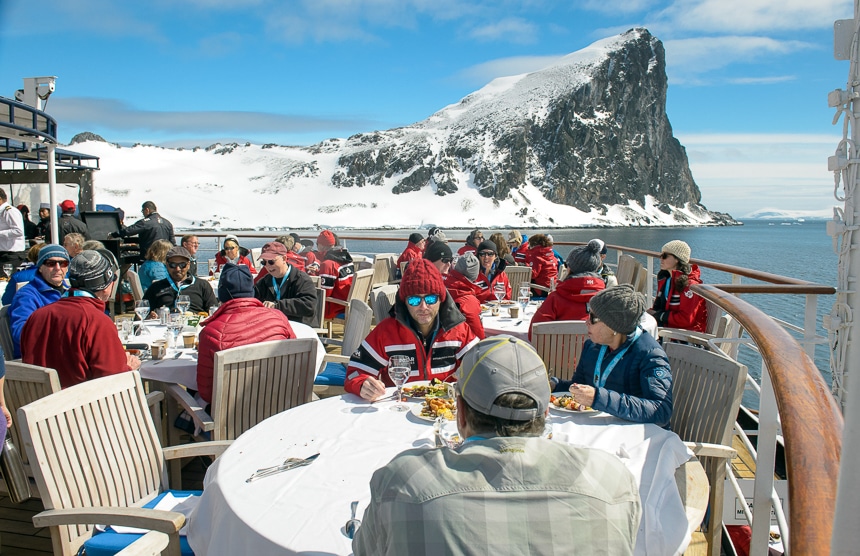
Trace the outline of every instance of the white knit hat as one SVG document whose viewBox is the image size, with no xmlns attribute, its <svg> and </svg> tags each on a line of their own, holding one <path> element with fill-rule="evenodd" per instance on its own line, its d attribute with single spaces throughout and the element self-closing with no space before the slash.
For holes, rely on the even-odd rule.
<svg viewBox="0 0 860 556">
<path fill-rule="evenodd" d="M 662 248 L 662 252 L 670 254 L 676 257 L 681 262 L 687 264 L 689 263 L 691 254 L 691 249 L 689 245 L 683 241 L 679 240 L 674 240 L 665 244 Z"/>
</svg>

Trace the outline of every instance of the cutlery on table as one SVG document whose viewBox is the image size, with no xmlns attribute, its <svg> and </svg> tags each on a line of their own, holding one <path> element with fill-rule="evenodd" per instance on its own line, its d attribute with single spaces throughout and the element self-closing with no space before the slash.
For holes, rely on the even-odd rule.
<svg viewBox="0 0 860 556">
<path fill-rule="evenodd" d="M 345 526 L 345 530 L 347 538 L 353 539 L 357 529 L 360 525 L 361 521 L 355 518 L 358 504 L 358 501 L 353 501 L 351 504 L 351 518 L 347 522 Z"/>
<path fill-rule="evenodd" d="M 290 458 L 283 464 L 270 468 L 264 468 L 263 470 L 259 470 L 246 479 L 246 483 L 249 483 L 261 478 L 271 476 L 286 471 L 311 464 L 319 455 L 318 453 L 307 458 L 303 459 L 294 460 L 294 458 Z"/>
</svg>

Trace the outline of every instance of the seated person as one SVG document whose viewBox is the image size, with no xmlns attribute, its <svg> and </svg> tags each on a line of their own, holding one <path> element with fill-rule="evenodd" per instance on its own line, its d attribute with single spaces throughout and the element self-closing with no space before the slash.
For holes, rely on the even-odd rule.
<svg viewBox="0 0 860 556">
<path fill-rule="evenodd" d="M 594 239 L 590 241 L 597 241 L 601 246 L 600 255 L 602 264 L 600 269 L 598 271 L 606 286 L 607 287 L 618 285 L 617 278 L 612 270 L 605 262 L 607 254 L 607 246 L 601 239 Z"/>
<path fill-rule="evenodd" d="M 203 322 L 199 337 L 197 372 L 197 384 L 199 397 L 208 404 L 212 402 L 213 390 L 214 356 L 216 352 L 235 347 L 275 340 L 292 339 L 296 337 L 288 320 L 282 313 L 265 308 L 261 302 L 253 297 L 254 293 L 253 279 L 247 266 L 226 263 L 221 272 L 218 288 L 218 298 L 222 304 L 215 313 Z"/>
<path fill-rule="evenodd" d="M 200 280 L 194 276 L 189 276 L 189 270 L 191 255 L 186 249 L 180 246 L 170 248 L 166 256 L 168 271 L 168 278 L 154 282 L 144 293 L 144 299 L 150 303 L 150 318 L 157 318 L 156 310 L 161 307 L 175 308 L 176 298 L 181 294 L 190 296 L 190 305 L 189 310 L 196 313 L 201 312 L 208 312 L 211 306 L 217 304 L 217 298 L 207 280 Z"/>
<path fill-rule="evenodd" d="M 647 311 L 656 319 L 659 327 L 669 327 L 706 332 L 708 319 L 707 306 L 704 298 L 690 291 L 690 286 L 701 282 L 699 266 L 690 263 L 691 250 L 688 244 L 679 240 L 674 240 L 665 244 L 662 249 L 658 279 L 658 289 L 652 308 Z"/>
<path fill-rule="evenodd" d="M 507 265 L 506 261 L 498 259 L 496 245 L 491 241 L 483 241 L 479 246 L 477 252 L 480 264 L 479 274 L 475 282 L 482 290 L 477 294 L 479 301 L 496 301 L 495 288 L 497 284 L 501 284 L 504 288 L 505 296 L 501 299 L 511 299 L 511 287 L 507 275 L 504 270 Z"/>
<path fill-rule="evenodd" d="M 500 233 L 496 232 L 491 235 L 490 239 L 496 246 L 498 259 L 505 261 L 508 266 L 515 266 L 516 262 L 513 256 L 510 246 L 504 236 Z"/>
<path fill-rule="evenodd" d="M 397 260 L 396 264 L 398 271 L 397 277 L 400 278 L 400 271 L 403 267 L 403 263 L 408 263 L 415 259 L 422 258 L 427 242 L 423 236 L 419 233 L 415 232 L 415 233 L 410 234 L 408 244 Z"/>
<path fill-rule="evenodd" d="M 75 232 L 66 234 L 63 240 L 62 245 L 66 250 L 71 260 L 72 259 L 83 251 L 83 244 L 87 241 L 83 234 Z"/>
<path fill-rule="evenodd" d="M 10 305 L 18 289 L 18 284 L 24 284 L 32 280 L 36 274 L 38 269 L 37 263 L 40 249 L 50 244 L 42 243 L 38 243 L 29 248 L 27 256 L 27 262 L 23 263 L 19 266 L 17 271 L 13 273 L 8 282 L 1 299 L 2 305 Z"/>
<path fill-rule="evenodd" d="M 385 319 L 374 328 L 351 357 L 344 386 L 346 392 L 358 395 L 371 402 L 385 395 L 385 386 L 394 386 L 387 372 L 389 358 L 393 355 L 408 355 L 413 363 L 409 381 L 437 379 L 444 380 L 455 371 L 468 348 L 478 341 L 447 291 L 438 269 L 426 259 L 418 259 L 411 263 L 404 274 L 394 306 L 394 315 Z"/>
<path fill-rule="evenodd" d="M 437 242 L 448 243 L 448 239 L 444 232 L 440 228 L 436 227 L 433 227 L 428 231 L 427 242 L 428 247 L 431 243 Z"/>
<path fill-rule="evenodd" d="M 139 368 L 140 360 L 125 351 L 111 318 L 105 313 L 107 301 L 111 298 L 114 288 L 118 286 L 117 275 L 119 269 L 112 264 L 112 256 L 109 252 L 83 251 L 69 265 L 69 281 L 72 287 L 67 296 L 34 312 L 27 321 L 22 332 L 21 341 L 24 363 L 56 369 L 61 385 L 65 388 L 82 382 Z"/>
<path fill-rule="evenodd" d="M 444 280 L 450 270 L 453 257 L 452 252 L 446 241 L 433 241 L 428 244 L 423 257 L 433 263 L 440 272 Z"/>
<path fill-rule="evenodd" d="M 551 288 L 552 283 L 558 277 L 558 263 L 554 253 L 552 240 L 546 234 L 534 234 L 529 240 L 529 249 L 526 256 L 526 261 L 528 265 L 532 267 L 532 283 L 547 288 Z M 548 292 L 541 290 L 533 289 L 533 294 L 544 298 Z"/>
<path fill-rule="evenodd" d="M 476 252 L 479 245 L 484 241 L 484 237 L 482 231 L 478 229 L 473 229 L 466 239 L 463 247 L 458 250 L 458 255 L 462 255 L 468 252 Z"/>
<path fill-rule="evenodd" d="M 294 241 L 291 251 L 291 254 L 302 261 L 301 269 L 311 275 L 317 275 L 319 267 L 319 262 L 316 257 L 311 248 L 314 245 L 312 240 L 302 239 L 295 233 L 290 234 Z"/>
<path fill-rule="evenodd" d="M 459 448 L 417 448 L 404 451 L 374 473 L 370 483 L 371 499 L 351 545 L 355 555 L 449 554 L 557 554 L 560 542 L 572 552 L 611 556 L 633 554 L 642 511 L 635 478 L 618 457 L 602 450 L 542 439 L 550 396 L 544 364 L 532 347 L 525 342 L 505 335 L 485 339 L 468 351 L 457 374 L 457 429 L 465 441 Z"/>
<path fill-rule="evenodd" d="M 477 296 L 481 289 L 475 282 L 479 273 L 479 263 L 473 252 L 459 257 L 455 268 L 451 270 L 445 278 L 445 286 L 474 334 L 480 339 L 484 339 L 485 333 L 481 318 L 481 304 Z"/>
<path fill-rule="evenodd" d="M 57 244 L 48 244 L 40 250 L 36 265 L 37 271 L 32 280 L 20 289 L 14 297 L 8 312 L 13 344 L 13 354 L 16 359 L 21 357 L 21 335 L 26 322 L 36 310 L 59 300 L 66 291 L 67 287 L 64 280 L 70 259 L 65 249 Z"/>
<path fill-rule="evenodd" d="M 238 239 L 235 235 L 226 235 L 223 245 L 223 249 L 216 253 L 215 262 L 216 260 L 216 272 L 221 271 L 222 266 L 229 262 L 234 264 L 247 266 L 252 274 L 256 274 L 256 268 L 253 263 L 249 258 L 250 250 L 239 246 Z"/>
<path fill-rule="evenodd" d="M 347 249 L 337 244 L 326 248 L 319 267 L 320 285 L 326 292 L 325 319 L 335 318 L 339 313 L 344 313 L 345 306 L 334 303 L 330 303 L 329 299 L 338 299 L 344 301 L 348 299 L 355 272 L 352 258 Z M 321 234 L 317 245 L 325 235 Z"/>
<path fill-rule="evenodd" d="M 599 255 L 601 244 L 596 240 L 591 240 L 588 245 L 572 248 L 564 265 L 570 270 L 568 276 L 560 283 L 555 291 L 548 294 L 546 299 L 536 312 L 529 327 L 529 338 L 531 338 L 532 326 L 536 323 L 552 321 L 585 320 L 588 316 L 588 303 L 595 294 L 605 289 L 605 284 L 597 272 L 602 264 L 602 260 Z"/>
<path fill-rule="evenodd" d="M 256 299 L 262 302 L 265 307 L 278 310 L 289 319 L 299 322 L 307 323 L 311 321 L 315 313 L 317 300 L 317 290 L 310 278 L 307 274 L 291 266 L 286 259 L 288 252 L 286 246 L 279 242 L 275 241 L 264 245 L 261 251 L 261 259 L 264 263 L 268 274 L 255 284 L 253 295 Z"/>
<path fill-rule="evenodd" d="M 140 282 L 142 290 L 145 291 L 151 286 L 153 282 L 164 279 L 168 277 L 168 272 L 166 264 L 166 256 L 168 252 L 173 246 L 169 241 L 163 240 L 156 240 L 150 247 L 145 255 L 145 260 L 140 266 L 138 272 Z M 189 274 L 194 275 L 189 270 Z"/>
<path fill-rule="evenodd" d="M 576 402 L 629 421 L 656 424 L 664 427 L 669 424 L 672 411 L 672 377 L 667 355 L 650 333 L 644 332 L 638 324 L 645 309 L 645 298 L 630 285 L 624 284 L 603 290 L 593 297 L 589 304 L 588 335 L 572 380 L 558 382 L 555 391 L 569 390 Z"/>
<path fill-rule="evenodd" d="M 513 230 L 509 232 L 507 242 L 511 250 L 514 259 L 517 265 L 527 265 L 527 255 L 529 247 L 528 237 L 523 235 L 517 230 Z"/>
</svg>

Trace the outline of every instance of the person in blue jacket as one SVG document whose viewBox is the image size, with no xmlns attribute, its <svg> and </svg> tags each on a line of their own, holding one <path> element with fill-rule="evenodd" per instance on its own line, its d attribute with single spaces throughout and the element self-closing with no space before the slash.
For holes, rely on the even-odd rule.
<svg viewBox="0 0 860 556">
<path fill-rule="evenodd" d="M 18 267 L 17 271 L 13 273 L 9 280 L 1 298 L 2 305 L 10 305 L 18 289 L 18 284 L 26 283 L 32 280 L 37 270 L 36 264 L 39 252 L 46 244 L 40 243 L 31 247 L 28 251 L 27 262 Z"/>
<path fill-rule="evenodd" d="M 67 290 L 65 282 L 65 277 L 70 261 L 68 253 L 63 247 L 55 244 L 50 244 L 41 249 L 36 265 L 37 270 L 32 280 L 17 292 L 8 311 L 14 350 L 14 358 L 21 358 L 20 345 L 21 333 L 28 318 L 36 310 L 51 303 L 58 301 Z"/>
<path fill-rule="evenodd" d="M 671 371 L 667 355 L 655 339 L 638 325 L 646 306 L 645 298 L 628 284 L 606 288 L 589 301 L 588 335 L 572 381 L 556 383 L 555 391 L 569 390 L 575 401 L 626 420 L 641 423 L 653 423 L 663 427 L 668 426 L 672 412 Z"/>
</svg>

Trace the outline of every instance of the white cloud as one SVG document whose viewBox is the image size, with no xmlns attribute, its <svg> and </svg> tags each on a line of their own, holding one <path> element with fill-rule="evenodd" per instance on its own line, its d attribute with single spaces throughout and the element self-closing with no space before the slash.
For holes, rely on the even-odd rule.
<svg viewBox="0 0 860 556">
<path fill-rule="evenodd" d="M 763 85 L 781 83 L 797 80 L 797 76 L 787 75 L 782 76 L 762 77 L 741 77 L 728 79 L 727 82 L 732 84 L 745 85 Z"/>
<path fill-rule="evenodd" d="M 830 27 L 835 19 L 852 16 L 850 3 L 841 0 L 675 0 L 669 6 L 653 15 L 653 19 L 663 22 L 671 29 L 703 31 L 709 33 L 725 32 L 735 34 L 760 33 L 805 29 L 813 29 Z"/>
<path fill-rule="evenodd" d="M 468 36 L 483 42 L 494 41 L 500 41 L 524 44 L 535 42 L 538 32 L 537 26 L 521 18 L 507 18 L 497 22 L 476 27 L 468 32 Z"/>
<path fill-rule="evenodd" d="M 587 10 L 594 11 L 610 15 L 620 13 L 632 13 L 641 12 L 651 8 L 658 3 L 657 0 L 585 0 L 582 4 L 582 8 Z"/>
</svg>

